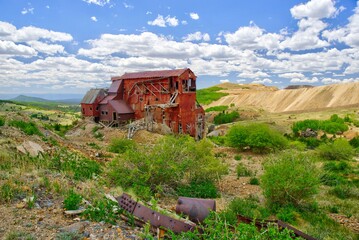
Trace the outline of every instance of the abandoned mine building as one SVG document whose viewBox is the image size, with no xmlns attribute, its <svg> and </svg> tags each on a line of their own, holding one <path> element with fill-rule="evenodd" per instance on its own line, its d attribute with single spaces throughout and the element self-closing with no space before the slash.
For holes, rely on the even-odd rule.
<svg viewBox="0 0 359 240">
<path fill-rule="evenodd" d="M 197 139 L 202 139 L 204 131 L 204 110 L 196 100 L 196 76 L 189 68 L 173 70 L 151 71 L 131 73 L 126 73 L 121 76 L 111 78 L 112 83 L 109 89 L 93 89 L 89 90 L 81 101 L 82 115 L 85 117 L 91 117 L 95 122 L 99 122 L 109 127 L 119 126 L 128 123 L 133 120 L 143 119 L 148 129 L 152 122 L 166 125 L 175 133 L 185 133 L 189 134 Z"/>
</svg>

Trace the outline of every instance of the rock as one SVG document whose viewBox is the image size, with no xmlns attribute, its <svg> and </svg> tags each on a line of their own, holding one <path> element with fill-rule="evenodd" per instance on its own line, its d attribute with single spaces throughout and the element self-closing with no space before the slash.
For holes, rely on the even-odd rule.
<svg viewBox="0 0 359 240">
<path fill-rule="evenodd" d="M 33 157 L 37 157 L 39 154 L 44 152 L 43 148 L 38 144 L 34 142 L 30 141 L 26 141 L 21 145 L 17 146 L 17 150 L 22 153 L 24 154 L 28 154 Z"/>
<path fill-rule="evenodd" d="M 215 130 L 213 131 L 208 134 L 207 133 L 207 137 L 217 137 L 222 135 L 222 132 L 219 130 Z"/>
<path fill-rule="evenodd" d="M 65 211 L 65 214 L 68 215 L 77 215 L 82 213 L 87 209 L 81 209 L 77 210 L 69 210 Z"/>
<path fill-rule="evenodd" d="M 78 222 L 65 227 L 59 228 L 60 232 L 79 233 L 83 233 L 85 228 L 89 223 L 86 221 L 84 222 Z"/>
<path fill-rule="evenodd" d="M 208 129 L 208 133 L 210 133 L 214 131 L 215 129 L 215 125 L 213 124 L 209 126 Z"/>
<path fill-rule="evenodd" d="M 20 209 L 25 208 L 26 204 L 25 202 L 21 202 L 16 204 L 16 208 Z"/>
<path fill-rule="evenodd" d="M 307 128 L 306 130 L 301 132 L 301 136 L 308 138 L 309 137 L 317 137 L 317 135 L 318 135 L 316 131 L 312 130 L 311 128 Z"/>
</svg>

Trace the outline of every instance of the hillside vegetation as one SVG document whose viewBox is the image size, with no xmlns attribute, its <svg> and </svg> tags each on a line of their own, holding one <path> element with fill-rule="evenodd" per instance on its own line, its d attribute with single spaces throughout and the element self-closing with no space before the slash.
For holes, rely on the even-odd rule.
<svg viewBox="0 0 359 240">
<path fill-rule="evenodd" d="M 95 239 L 154 239 L 149 227 L 137 228 L 131 225 L 132 218 L 104 195 L 109 194 L 117 197 L 125 191 L 155 210 L 172 209 L 179 196 L 216 199 L 217 209 L 196 231 L 176 235 L 168 232 L 165 238 L 178 239 L 291 239 L 292 232 L 280 230 L 274 226 L 261 230 L 250 224 L 238 224 L 237 215 L 260 219 L 280 219 L 319 239 L 356 239 L 359 232 L 359 165 L 358 161 L 359 137 L 359 118 L 356 109 L 327 110 L 314 113 L 278 114 L 252 108 L 239 107 L 233 104 L 213 106 L 207 113 L 207 125 L 210 131 L 208 138 L 198 141 L 186 135 L 161 135 L 143 130 L 136 132 L 133 139 L 127 139 L 127 128 L 107 128 L 80 117 L 79 112 L 68 112 L 6 101 L 0 103 L 0 209 L 6 217 L 0 224 L 0 235 L 5 239 L 82 239 L 91 236 Z M 216 93 L 227 90 L 214 88 L 202 96 L 202 101 L 212 101 Z M 64 210 L 82 210 L 79 216 L 66 216 Z M 260 85 L 250 85 L 251 90 L 264 91 L 264 87 Z M 120 220 L 125 215 L 130 221 Z M 235 89 L 248 90 L 241 86 Z M 74 233 L 68 230 L 76 227 Z M 280 91 L 272 88 L 272 92 Z"/>
</svg>

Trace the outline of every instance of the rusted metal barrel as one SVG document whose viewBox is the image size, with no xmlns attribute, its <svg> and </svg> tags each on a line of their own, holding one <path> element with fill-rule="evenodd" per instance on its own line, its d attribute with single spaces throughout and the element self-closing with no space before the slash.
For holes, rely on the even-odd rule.
<svg viewBox="0 0 359 240">
<path fill-rule="evenodd" d="M 215 200 L 207 199 L 193 198 L 183 197 L 179 197 L 176 208 L 176 213 L 181 214 L 181 213 L 187 215 L 191 221 L 196 222 L 203 222 L 205 218 L 209 215 L 210 211 L 216 211 L 216 204 Z"/>
</svg>

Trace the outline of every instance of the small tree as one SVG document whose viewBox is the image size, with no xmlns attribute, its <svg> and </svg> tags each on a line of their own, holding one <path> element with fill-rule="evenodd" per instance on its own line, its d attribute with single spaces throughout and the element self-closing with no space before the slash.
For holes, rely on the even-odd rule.
<svg viewBox="0 0 359 240">
<path fill-rule="evenodd" d="M 292 205 L 297 206 L 310 199 L 317 191 L 320 182 L 319 177 L 319 171 L 307 154 L 292 151 L 288 151 L 278 156 L 271 156 L 267 161 L 264 166 L 265 171 L 262 177 L 262 186 L 265 196 L 270 207 L 274 207 L 286 205 Z"/>
</svg>

